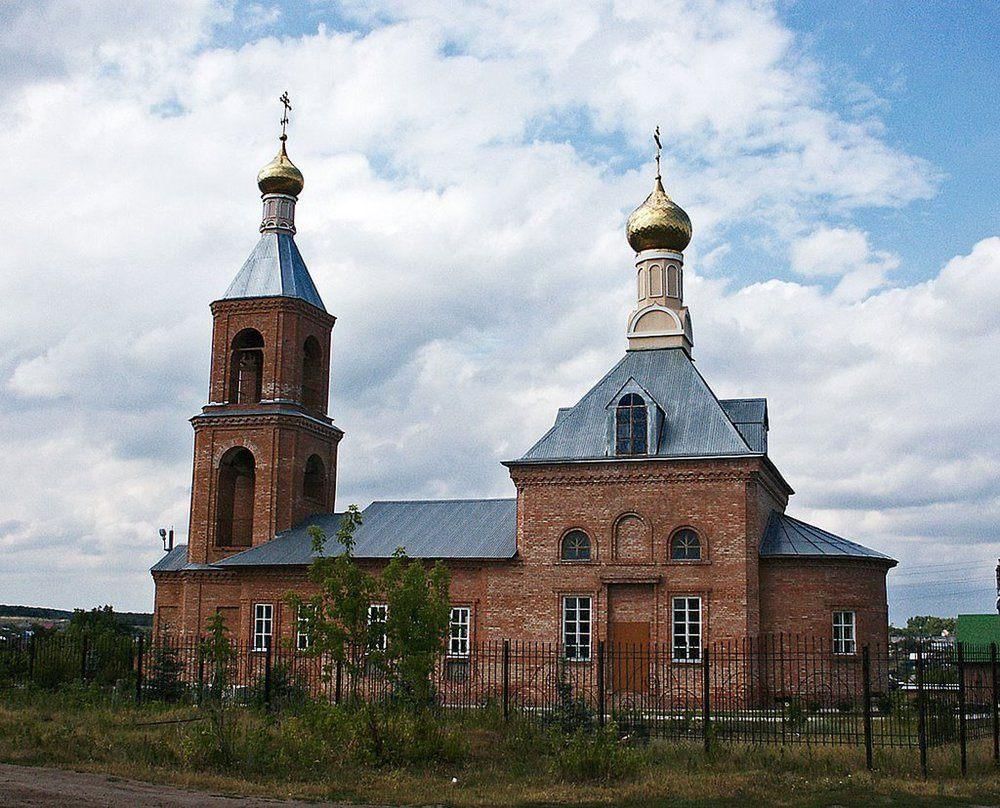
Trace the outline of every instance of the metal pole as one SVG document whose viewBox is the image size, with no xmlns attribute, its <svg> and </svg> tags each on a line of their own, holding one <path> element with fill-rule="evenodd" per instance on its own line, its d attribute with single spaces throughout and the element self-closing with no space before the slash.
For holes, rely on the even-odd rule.
<svg viewBox="0 0 1000 808">
<path fill-rule="evenodd" d="M 342 662 L 339 658 L 336 662 L 335 691 L 335 704 L 339 705 L 341 703 L 342 695 Z"/>
<path fill-rule="evenodd" d="M 993 742 L 993 760 L 995 765 L 1000 764 L 1000 701 L 998 701 L 998 651 L 996 642 L 991 642 L 990 647 L 991 669 L 991 697 Z"/>
<path fill-rule="evenodd" d="M 703 648 L 702 668 L 703 680 L 702 684 L 703 690 L 702 702 L 703 716 L 703 735 L 704 751 L 706 755 L 710 752 L 710 731 L 711 715 L 710 692 L 710 671 L 709 648 L 707 645 Z"/>
<path fill-rule="evenodd" d="M 88 639 L 86 635 L 83 635 L 81 642 L 80 665 L 80 677 L 81 681 L 86 682 L 86 666 L 88 650 Z"/>
<path fill-rule="evenodd" d="M 140 634 L 138 638 L 136 657 L 136 688 L 135 697 L 136 703 L 141 703 L 142 697 L 143 675 L 144 643 L 144 635 Z"/>
<path fill-rule="evenodd" d="M 272 643 L 269 637 L 266 645 L 265 656 L 264 689 L 264 703 L 266 708 L 269 709 L 271 705 L 272 675 Z"/>
<path fill-rule="evenodd" d="M 503 712 L 504 721 L 509 720 L 510 677 L 510 641 L 506 638 L 503 642 L 502 661 L 502 675 L 503 679 L 502 684 Z"/>
<path fill-rule="evenodd" d="M 36 655 L 36 638 L 33 633 L 29 638 L 28 678 L 29 682 L 34 680 L 34 675 Z"/>
<path fill-rule="evenodd" d="M 871 676 L 870 650 L 868 644 L 863 647 L 863 678 L 864 730 L 866 758 L 866 766 L 869 771 L 873 770 L 873 742 L 872 711 Z"/>
<path fill-rule="evenodd" d="M 598 640 L 597 656 L 597 676 L 599 725 L 603 727 L 606 723 L 605 706 L 605 667 L 604 662 L 605 648 L 605 644 L 603 640 Z"/>
<path fill-rule="evenodd" d="M 958 693 L 960 747 L 961 761 L 961 772 L 963 777 L 967 775 L 967 735 L 966 712 L 966 690 L 964 656 L 964 643 L 957 642 L 957 651 Z"/>
<path fill-rule="evenodd" d="M 927 778 L 927 746 L 926 723 L 926 706 L 924 692 L 924 671 L 923 644 L 918 639 L 917 646 L 917 690 L 918 712 L 918 739 L 922 777 Z"/>
</svg>

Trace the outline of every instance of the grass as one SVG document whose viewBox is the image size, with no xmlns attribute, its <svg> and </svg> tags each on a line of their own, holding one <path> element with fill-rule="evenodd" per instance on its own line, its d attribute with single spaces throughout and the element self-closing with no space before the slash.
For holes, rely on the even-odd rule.
<svg viewBox="0 0 1000 808">
<path fill-rule="evenodd" d="M 721 747 L 706 758 L 699 746 L 656 743 L 636 750 L 578 735 L 570 738 L 518 721 L 506 726 L 495 713 L 485 712 L 461 723 L 454 718 L 429 722 L 405 716 L 382 717 L 385 748 L 380 762 L 373 756 L 367 723 L 359 714 L 324 706 L 272 715 L 252 710 L 230 710 L 234 756 L 228 763 L 216 757 L 212 724 L 190 706 L 136 705 L 74 689 L 52 693 L 25 691 L 0 693 L 0 761 L 26 765 L 53 766 L 226 793 L 322 800 L 362 801 L 404 805 L 444 804 L 458 806 L 512 805 L 741 806 L 749 804 L 801 806 L 960 805 L 1000 801 L 1000 777 L 992 765 L 989 745 L 978 742 L 970 748 L 969 777 L 960 778 L 957 748 L 931 750 L 931 779 L 921 780 L 916 751 L 877 752 L 875 773 L 864 770 L 864 749 Z M 579 774 L 589 772 L 595 779 L 580 781 Z M 600 778 L 602 769 L 619 776 Z"/>
</svg>

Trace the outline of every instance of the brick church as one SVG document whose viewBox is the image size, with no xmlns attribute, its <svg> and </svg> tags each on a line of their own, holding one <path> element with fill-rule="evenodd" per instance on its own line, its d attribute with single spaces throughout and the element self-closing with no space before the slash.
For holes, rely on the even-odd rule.
<svg viewBox="0 0 1000 808">
<path fill-rule="evenodd" d="M 627 220 L 626 236 L 634 257 L 636 305 L 627 322 L 627 352 L 575 405 L 559 409 L 551 428 L 520 457 L 506 461 L 514 489 L 514 498 L 374 502 L 364 509 L 355 552 L 360 562 L 377 569 L 400 546 L 413 558 L 445 559 L 452 573 L 450 654 L 467 655 L 471 643 L 507 638 L 557 642 L 569 659 L 588 660 L 597 641 L 664 644 L 678 661 L 696 661 L 706 642 L 784 632 L 822 638 L 836 654 L 854 656 L 865 642 L 885 644 L 887 637 L 886 575 L 895 560 L 786 514 L 791 488 L 767 454 L 768 414 L 766 399 L 718 399 L 693 363 L 693 322 L 684 301 L 684 251 L 693 235 L 689 217 L 664 191 L 658 169 L 652 192 Z M 188 544 L 174 547 L 155 566 L 155 632 L 190 636 L 202 633 L 209 615 L 221 611 L 235 637 L 261 650 L 276 641 L 304 644 L 285 592 L 309 593 L 310 526 L 319 525 L 332 537 L 338 528 L 335 500 L 338 446 L 345 433 L 327 415 L 333 316 L 327 311 L 294 240 L 294 216 L 304 177 L 288 157 L 284 134 L 278 154 L 257 176 L 264 206 L 260 239 L 222 297 L 211 304 L 213 328 L 209 403 L 193 418 L 194 456 Z"/>
</svg>

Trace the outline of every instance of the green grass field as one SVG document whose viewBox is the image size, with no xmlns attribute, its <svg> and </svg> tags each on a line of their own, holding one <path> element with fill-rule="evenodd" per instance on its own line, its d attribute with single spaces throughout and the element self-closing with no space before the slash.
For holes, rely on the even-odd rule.
<svg viewBox="0 0 1000 808">
<path fill-rule="evenodd" d="M 232 749 L 220 755 L 216 724 L 191 706 L 136 705 L 72 689 L 58 692 L 9 691 L 0 695 L 0 760 L 17 764 L 59 767 L 236 794 L 373 802 L 382 804 L 527 805 L 740 806 L 751 804 L 800 806 L 1000 804 L 1000 777 L 993 766 L 988 745 L 977 742 L 971 749 L 969 777 L 960 778 L 957 747 L 931 750 L 929 780 L 921 779 L 916 751 L 876 753 L 876 772 L 865 771 L 863 748 L 719 748 L 706 758 L 700 747 L 658 743 L 632 748 L 542 729 L 526 722 L 505 723 L 489 711 L 466 720 L 377 715 L 380 753 L 373 753 L 371 721 L 364 714 L 322 705 L 273 715 L 245 708 L 225 711 L 223 731 Z"/>
</svg>

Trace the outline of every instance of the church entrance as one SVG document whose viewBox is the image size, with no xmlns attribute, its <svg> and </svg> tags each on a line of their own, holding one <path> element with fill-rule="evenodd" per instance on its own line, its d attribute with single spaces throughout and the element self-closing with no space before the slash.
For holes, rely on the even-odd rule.
<svg viewBox="0 0 1000 808">
<path fill-rule="evenodd" d="M 645 584 L 617 584 L 609 586 L 608 590 L 610 666 L 608 666 L 611 690 L 616 693 L 646 693 L 649 687 L 650 649 L 655 603 L 653 586 Z"/>
</svg>

